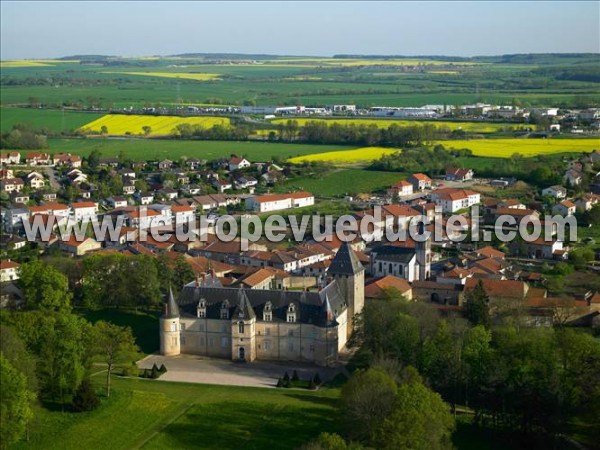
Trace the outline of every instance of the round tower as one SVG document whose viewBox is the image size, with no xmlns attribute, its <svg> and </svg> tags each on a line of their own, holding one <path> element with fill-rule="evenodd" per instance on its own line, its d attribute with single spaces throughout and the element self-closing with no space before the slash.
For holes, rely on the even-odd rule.
<svg viewBox="0 0 600 450">
<path fill-rule="evenodd" d="M 160 353 L 165 356 L 179 355 L 181 353 L 180 340 L 180 316 L 178 306 L 173 296 L 171 288 L 169 291 L 169 297 L 165 307 L 165 313 L 159 318 L 160 334 Z"/>
</svg>

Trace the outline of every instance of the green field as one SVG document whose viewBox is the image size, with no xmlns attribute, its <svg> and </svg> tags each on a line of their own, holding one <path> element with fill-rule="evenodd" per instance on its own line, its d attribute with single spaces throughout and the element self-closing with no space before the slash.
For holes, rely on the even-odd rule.
<svg viewBox="0 0 600 450">
<path fill-rule="evenodd" d="M 369 193 L 387 188 L 396 182 L 406 178 L 404 174 L 392 172 L 374 172 L 358 169 L 346 169 L 335 171 L 318 178 L 306 177 L 300 177 L 287 181 L 281 190 L 289 191 L 291 189 L 305 190 L 316 193 L 320 196 L 338 196 L 348 194 Z"/>
<path fill-rule="evenodd" d="M 112 139 L 96 138 L 78 139 L 48 139 L 51 153 L 66 152 L 86 156 L 93 150 L 99 150 L 103 157 L 109 157 L 118 156 L 122 150 L 127 157 L 135 160 L 158 159 L 168 158 L 174 160 L 182 157 L 206 159 L 208 160 L 223 157 L 227 157 L 232 154 L 243 155 L 253 162 L 270 160 L 273 156 L 285 159 L 306 154 L 354 149 L 354 147 L 339 145 L 318 145 L 275 143 L 248 141 L 239 142 L 231 141 L 199 141 L 177 140 L 139 139 Z"/>
<path fill-rule="evenodd" d="M 54 110 L 50 110 L 31 108 L 0 108 L 0 131 L 6 132 L 12 129 L 13 125 L 20 123 L 26 123 L 31 125 L 35 130 L 46 128 L 54 132 L 67 132 L 72 131 L 87 123 L 99 118 L 103 115 L 97 113 L 77 112 Z"/>
<path fill-rule="evenodd" d="M 113 381 L 113 395 L 96 411 L 78 414 L 37 408 L 35 420 L 30 429 L 30 441 L 21 443 L 13 448 L 52 450 L 86 449 L 173 448 L 234 449 L 293 449 L 312 439 L 322 431 L 335 432 L 339 427 L 336 405 L 340 390 L 324 388 L 318 391 L 268 389 L 174 383 L 143 379 L 126 379 L 115 377 Z M 99 386 L 104 380 L 104 374 L 92 377 Z"/>
</svg>

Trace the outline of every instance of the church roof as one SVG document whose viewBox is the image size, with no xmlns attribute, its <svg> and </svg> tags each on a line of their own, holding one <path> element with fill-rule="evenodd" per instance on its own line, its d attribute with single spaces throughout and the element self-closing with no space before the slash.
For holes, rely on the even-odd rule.
<svg viewBox="0 0 600 450">
<path fill-rule="evenodd" d="M 398 262 L 402 263 L 407 264 L 415 257 L 415 249 L 411 248 L 400 247 L 392 245 L 382 245 L 372 250 L 372 254 L 374 255 L 374 260 L 381 261 L 394 262 Z"/>
<path fill-rule="evenodd" d="M 364 268 L 351 246 L 345 241 L 339 249 L 330 266 L 329 265 L 328 273 L 336 275 L 354 275 L 363 271 L 364 271 Z"/>
<path fill-rule="evenodd" d="M 255 313 L 249 300 L 244 290 L 240 288 L 238 291 L 238 301 L 236 306 L 232 317 L 243 320 L 249 320 L 256 317 Z"/>
</svg>

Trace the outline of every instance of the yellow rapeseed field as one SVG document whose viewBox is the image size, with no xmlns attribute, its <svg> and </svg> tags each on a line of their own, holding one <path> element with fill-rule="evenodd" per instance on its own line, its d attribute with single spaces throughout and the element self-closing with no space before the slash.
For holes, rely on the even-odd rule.
<svg viewBox="0 0 600 450">
<path fill-rule="evenodd" d="M 55 60 L 41 59 L 39 60 L 16 60 L 0 61 L 0 68 L 19 68 L 38 67 L 51 66 L 56 65 L 62 63 L 76 63 L 80 61 L 76 60 Z"/>
<path fill-rule="evenodd" d="M 380 158 L 383 154 L 389 154 L 399 151 L 396 149 L 377 147 L 365 147 L 357 149 L 337 151 L 311 154 L 295 157 L 288 160 L 289 162 L 298 164 L 304 161 L 323 161 L 341 165 L 372 161 L 372 160 Z"/>
<path fill-rule="evenodd" d="M 117 74 L 130 75 L 149 76 L 154 77 L 173 78 L 186 79 L 198 81 L 211 81 L 220 79 L 221 74 L 207 73 L 191 73 L 169 72 L 106 72 L 104 73 Z"/>
<path fill-rule="evenodd" d="M 385 119 L 354 119 L 334 119 L 320 120 L 329 124 L 334 123 L 342 124 L 367 125 L 375 125 L 379 128 L 387 128 L 393 124 L 400 126 L 411 126 L 429 124 L 439 128 L 446 128 L 452 130 L 456 130 L 461 129 L 465 131 L 477 133 L 490 133 L 500 131 L 504 129 L 521 129 L 534 127 L 533 125 L 506 123 L 463 122 L 447 121 L 428 121 Z M 308 122 L 320 121 L 315 119 L 305 118 L 291 119 L 297 121 L 299 126 L 302 126 Z M 286 123 L 289 119 L 275 119 L 271 123 L 281 124 Z"/>
<path fill-rule="evenodd" d="M 170 135 L 172 131 L 177 125 L 185 123 L 192 125 L 199 125 L 205 128 L 209 128 L 217 124 L 229 126 L 230 122 L 229 118 L 219 117 L 188 117 L 166 116 L 132 115 L 113 115 L 109 114 L 102 117 L 85 125 L 79 129 L 83 132 L 100 132 L 102 127 L 106 125 L 109 135 L 117 136 L 130 134 L 133 135 L 144 135 L 143 127 L 147 126 L 151 127 L 150 136 L 163 136 Z"/>
<path fill-rule="evenodd" d="M 465 148 L 472 150 L 473 154 L 477 156 L 499 157 L 506 158 L 511 157 L 513 154 L 518 153 L 526 157 L 539 155 L 572 152 L 589 152 L 596 149 L 600 149 L 600 139 L 584 139 L 580 138 L 562 139 L 523 139 L 491 139 L 471 140 L 439 141 L 440 144 L 444 145 L 447 149 L 452 148 L 460 149 Z"/>
</svg>

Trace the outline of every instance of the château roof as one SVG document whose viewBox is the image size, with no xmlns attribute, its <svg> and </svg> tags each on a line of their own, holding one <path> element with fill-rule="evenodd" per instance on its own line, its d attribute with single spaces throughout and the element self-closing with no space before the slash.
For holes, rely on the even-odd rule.
<svg viewBox="0 0 600 450">
<path fill-rule="evenodd" d="M 328 269 L 328 273 L 334 275 L 354 275 L 365 270 L 363 266 L 348 242 L 344 242 L 337 253 Z"/>
<path fill-rule="evenodd" d="M 180 316 L 179 309 L 178 305 L 174 298 L 173 293 L 171 288 L 169 288 L 169 297 L 167 302 L 167 306 L 165 316 L 165 318 L 177 318 Z"/>
</svg>

